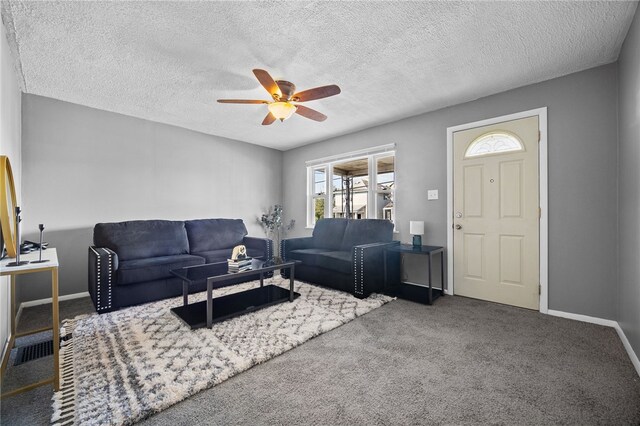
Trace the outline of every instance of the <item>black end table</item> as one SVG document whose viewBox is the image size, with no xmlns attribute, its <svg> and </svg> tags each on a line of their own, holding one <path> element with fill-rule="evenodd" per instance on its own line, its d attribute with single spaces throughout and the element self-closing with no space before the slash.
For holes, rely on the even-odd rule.
<svg viewBox="0 0 640 426">
<path fill-rule="evenodd" d="M 419 301 L 431 305 L 435 299 L 444 295 L 445 282 L 444 261 L 444 247 L 438 246 L 423 246 L 415 247 L 410 244 L 403 244 L 392 246 L 385 249 L 384 258 L 384 274 L 386 291 L 395 296 Z M 403 282 L 401 278 L 398 280 L 399 284 L 393 287 L 388 285 L 388 270 L 387 265 L 389 253 L 422 255 L 427 256 L 428 272 L 428 285 L 421 284 L 410 282 Z M 432 275 L 433 255 L 440 254 L 441 276 L 441 284 L 440 288 L 433 289 L 432 284 Z M 426 289 L 426 298 L 424 293 Z"/>
</svg>

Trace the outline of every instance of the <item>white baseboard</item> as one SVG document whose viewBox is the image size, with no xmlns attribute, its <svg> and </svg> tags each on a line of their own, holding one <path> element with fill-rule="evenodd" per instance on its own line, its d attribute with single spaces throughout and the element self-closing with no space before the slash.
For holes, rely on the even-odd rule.
<svg viewBox="0 0 640 426">
<path fill-rule="evenodd" d="M 11 338 L 9 337 L 4 343 L 2 353 L 1 351 L 0 362 L 3 360 L 8 349 L 8 346 Z"/>
<path fill-rule="evenodd" d="M 23 307 L 21 302 L 21 304 L 19 306 L 18 310 L 16 314 L 15 323 L 17 327 L 17 323 L 18 324 L 21 317 Z"/>
<path fill-rule="evenodd" d="M 46 298 L 30 301 L 20 303 L 19 312 L 24 308 L 51 303 L 52 303 L 52 298 Z M 59 296 L 57 300 L 61 301 L 69 300 L 86 297 L 90 297 L 88 292 L 82 292 L 73 294 Z"/>
<path fill-rule="evenodd" d="M 52 298 L 46 298 L 30 301 L 20 303 L 16 316 L 15 323 L 18 324 L 22 313 L 23 309 L 24 308 L 46 304 L 52 303 Z M 71 294 L 67 295 L 59 296 L 58 299 L 60 301 L 70 300 L 90 296 L 88 292 L 82 292 L 80 293 Z"/>
<path fill-rule="evenodd" d="M 628 355 L 638 375 L 640 376 L 640 361 L 627 338 L 622 329 L 617 321 L 605 319 L 578 314 L 569 313 L 555 310 L 548 310 L 548 314 L 554 316 L 580 321 L 614 328 L 619 336 Z"/>
<path fill-rule="evenodd" d="M 640 375 L 640 361 L 620 325 L 616 322 L 614 327 L 616 330 L 630 358 L 632 363 L 637 371 L 638 375 Z"/>
<path fill-rule="evenodd" d="M 565 318 L 594 324 L 611 327 L 617 327 L 617 322 L 616 321 L 578 314 L 571 313 L 549 309 L 547 313 L 550 315 Z"/>
</svg>

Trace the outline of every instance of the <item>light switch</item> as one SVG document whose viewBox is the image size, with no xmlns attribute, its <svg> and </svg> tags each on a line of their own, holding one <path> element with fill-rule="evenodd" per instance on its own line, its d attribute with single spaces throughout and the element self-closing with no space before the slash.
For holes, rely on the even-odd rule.
<svg viewBox="0 0 640 426">
<path fill-rule="evenodd" d="M 428 200 L 437 200 L 438 198 L 438 191 L 437 189 L 435 190 L 428 190 Z"/>
</svg>

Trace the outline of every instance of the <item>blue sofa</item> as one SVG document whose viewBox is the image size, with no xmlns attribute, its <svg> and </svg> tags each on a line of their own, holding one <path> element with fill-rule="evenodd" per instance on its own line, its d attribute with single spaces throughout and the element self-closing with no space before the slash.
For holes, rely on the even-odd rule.
<svg viewBox="0 0 640 426">
<path fill-rule="evenodd" d="M 393 240 L 393 225 L 389 220 L 366 219 L 321 219 L 315 225 L 312 237 L 286 239 L 281 242 L 281 252 L 284 260 L 297 260 L 302 263 L 295 266 L 295 278 L 306 282 L 318 284 L 349 292 L 359 298 L 364 298 L 375 292 L 383 292 L 385 283 L 384 270 L 384 248 L 401 243 Z M 397 260 L 394 256 L 392 261 L 388 262 L 388 277 L 396 276 Z"/>
<path fill-rule="evenodd" d="M 234 246 L 241 244 L 246 245 L 248 256 L 265 259 L 271 258 L 273 252 L 272 241 L 268 239 L 248 237 L 245 225 L 241 219 L 202 219 L 183 221 L 148 220 L 113 223 L 98 223 L 94 228 L 94 245 L 89 248 L 89 292 L 98 313 L 108 312 L 124 307 L 182 295 L 181 280 L 171 275 L 170 270 L 182 267 L 227 261 Z M 206 291 L 206 280 L 190 288 L 191 292 Z M 238 280 L 226 284 L 242 282 Z"/>
</svg>

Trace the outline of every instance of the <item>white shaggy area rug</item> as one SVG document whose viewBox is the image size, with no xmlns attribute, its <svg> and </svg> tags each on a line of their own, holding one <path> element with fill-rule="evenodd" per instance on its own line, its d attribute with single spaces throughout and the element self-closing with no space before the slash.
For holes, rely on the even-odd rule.
<svg viewBox="0 0 640 426">
<path fill-rule="evenodd" d="M 54 394 L 52 424 L 109 425 L 131 424 L 173 405 L 198 392 L 216 385 L 243 371 L 283 353 L 321 334 L 331 330 L 379 307 L 393 299 L 388 296 L 373 294 L 367 299 L 358 299 L 347 293 L 296 281 L 294 290 L 302 295 L 291 303 L 286 302 L 213 325 L 212 329 L 192 330 L 170 312 L 170 308 L 183 304 L 180 297 L 151 303 L 101 315 L 95 314 L 68 321 L 63 325 L 72 338 L 65 342 L 61 352 L 61 390 Z M 255 281 L 214 290 L 214 298 L 258 286 L 259 282 Z M 190 295 L 190 303 L 206 299 L 206 292 Z M 270 282 L 288 289 L 288 281 L 277 277 Z"/>
</svg>

